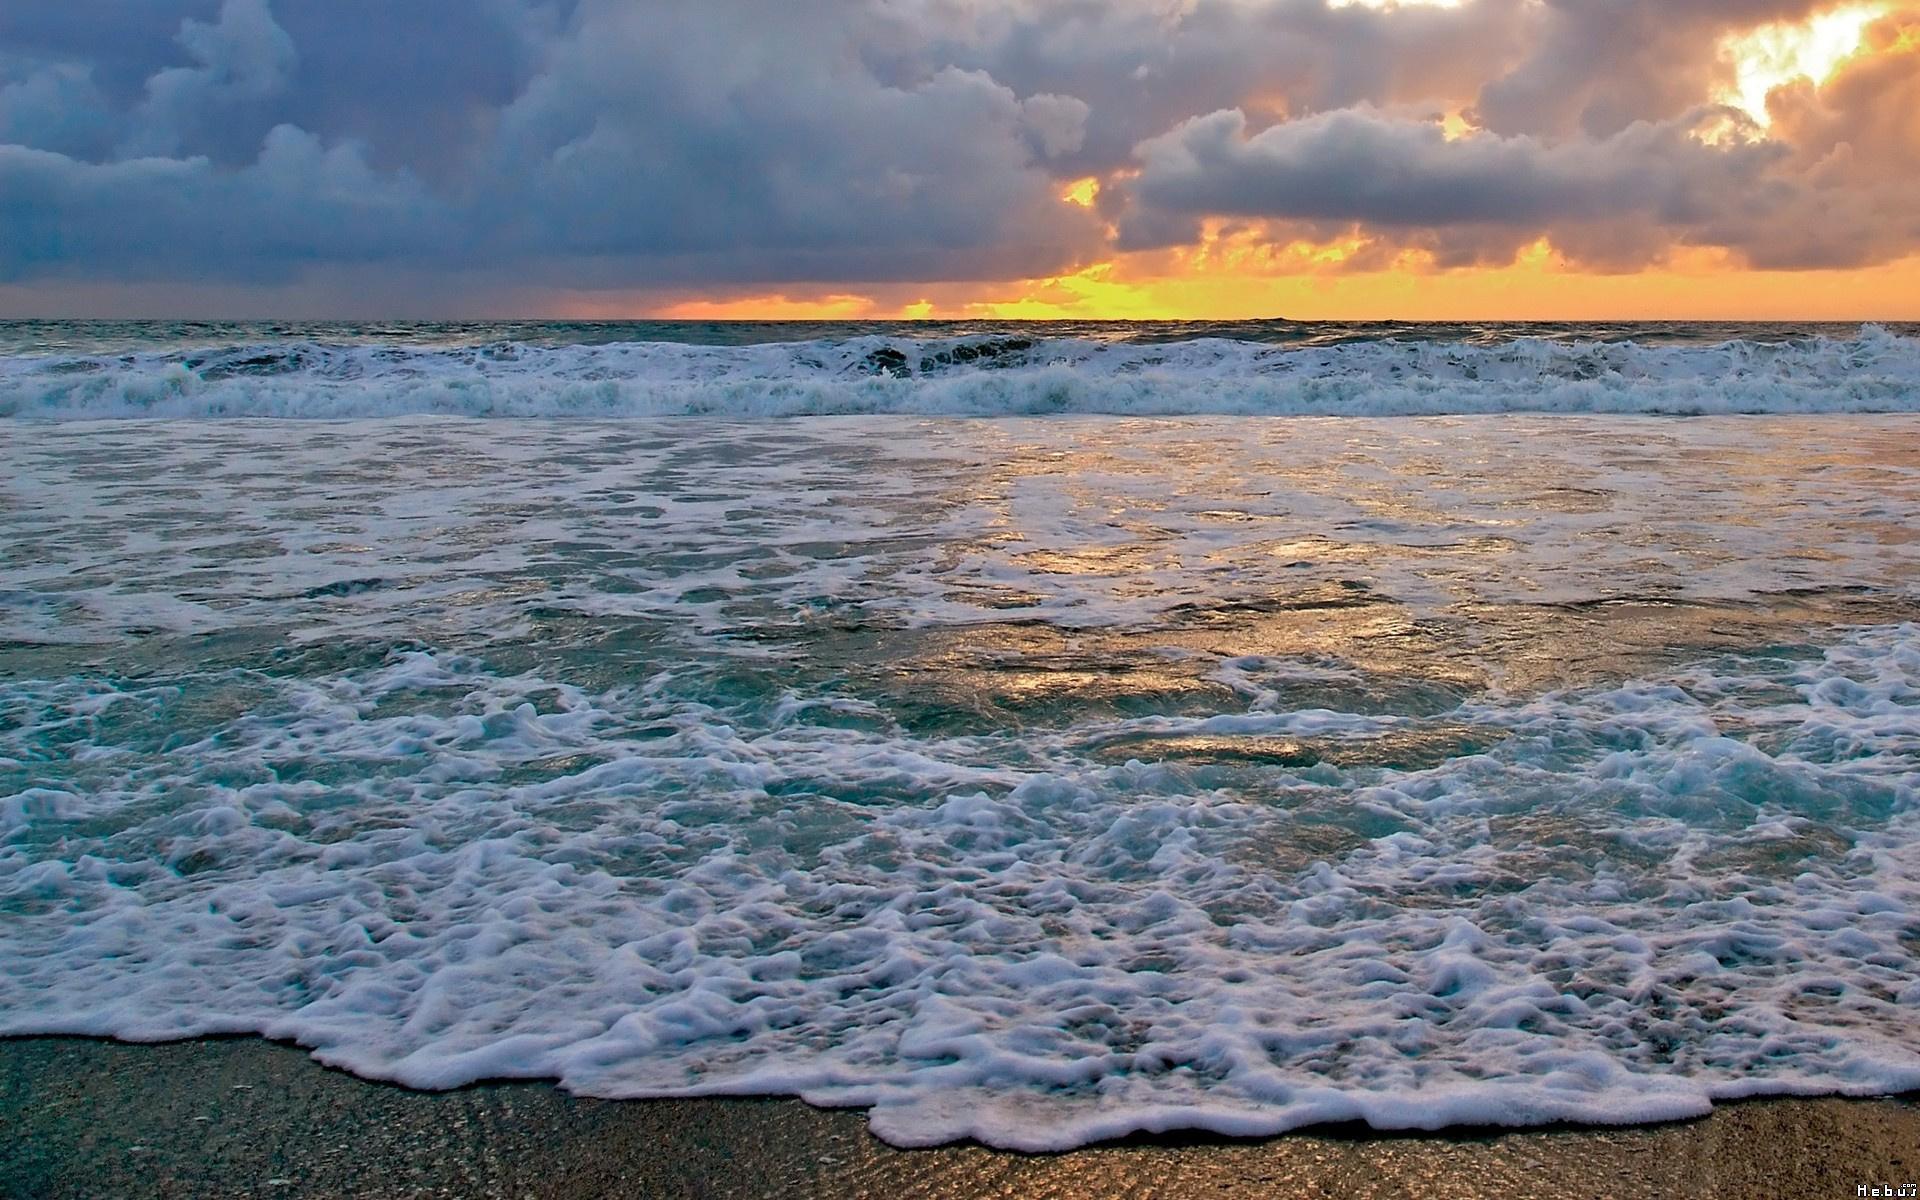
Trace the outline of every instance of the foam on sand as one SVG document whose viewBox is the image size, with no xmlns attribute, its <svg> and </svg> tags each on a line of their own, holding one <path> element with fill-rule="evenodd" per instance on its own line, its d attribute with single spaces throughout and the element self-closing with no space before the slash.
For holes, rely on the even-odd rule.
<svg viewBox="0 0 1920 1200">
<path fill-rule="evenodd" d="M 0 808 L 0 894 L 16 922 L 0 954 L 0 1031 L 160 1039 L 242 1031 L 295 1040 L 354 1073 L 435 1089 L 496 1077 L 556 1077 L 576 1092 L 611 1097 L 770 1092 L 872 1107 L 874 1131 L 899 1145 L 975 1137 L 1006 1148 L 1059 1149 L 1134 1131 L 1193 1127 L 1244 1135 L 1357 1118 L 1381 1128 L 1656 1120 L 1703 1112 L 1715 1098 L 1782 1092 L 1885 1093 L 1920 1087 L 1916 779 L 1920 777 L 1920 628 L 1863 630 L 1812 661 L 1730 659 L 1605 690 L 1468 704 L 1437 719 L 1502 732 L 1495 747 L 1420 770 L 1092 762 L 1081 748 L 1142 730 L 1176 736 L 1207 728 L 1208 718 L 1102 722 L 1020 738 L 915 738 L 865 709 L 802 694 L 719 705 L 693 676 L 599 694 L 426 653 L 397 653 L 375 668 L 304 681 L 186 675 L 129 687 L 98 679 L 0 687 L 0 752 L 17 769 L 61 744 L 84 746 L 88 766 L 71 785 L 17 789 Z M 248 693 L 243 715 L 181 720 L 210 695 Z M 1334 849 L 1303 863 L 1285 848 L 1316 833 Z M 1286 663 L 1246 661 L 1236 671 L 1284 677 Z M 1244 714 L 1284 727 L 1318 714 Z M 1347 737 L 1378 736 L 1377 722 L 1347 722 Z"/>
</svg>

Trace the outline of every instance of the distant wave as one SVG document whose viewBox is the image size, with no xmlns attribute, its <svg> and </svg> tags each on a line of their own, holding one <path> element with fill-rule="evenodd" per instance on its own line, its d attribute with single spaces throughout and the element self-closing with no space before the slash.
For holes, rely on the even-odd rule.
<svg viewBox="0 0 1920 1200">
<path fill-rule="evenodd" d="M 1302 346 L 1214 337 L 1155 343 L 1000 332 L 935 338 L 880 335 L 732 346 L 660 341 L 555 345 L 508 341 L 472 346 L 294 341 L 184 351 L 0 356 L 0 417 L 59 420 L 210 417 L 357 418 L 428 414 L 493 417 L 787 416 L 873 414 L 987 416 L 1061 413 L 1132 415 L 1430 415 L 1531 412 L 1692 414 L 1920 412 L 1920 340 L 1868 324 L 1853 335 L 1695 344 L 1523 337 L 1498 343 L 1386 339 Z"/>
</svg>

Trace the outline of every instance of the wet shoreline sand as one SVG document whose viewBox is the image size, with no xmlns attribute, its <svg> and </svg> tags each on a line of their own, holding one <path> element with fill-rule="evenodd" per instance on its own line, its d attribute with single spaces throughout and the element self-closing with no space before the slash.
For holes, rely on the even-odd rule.
<svg viewBox="0 0 1920 1200">
<path fill-rule="evenodd" d="M 1381 1135 L 1359 1126 L 1320 1127 L 1270 1139 L 1239 1141 L 1208 1136 L 1142 1137 L 1056 1155 L 1019 1155 L 968 1144 L 901 1152 L 871 1137 L 858 1110 L 819 1110 L 789 1098 L 606 1102 L 574 1098 L 545 1083 L 487 1084 L 444 1093 L 421 1093 L 367 1081 L 317 1065 L 298 1048 L 242 1037 L 139 1046 L 80 1038 L 0 1038 L 0 1197 L 17 1197 L 599 1197 L 1061 1198 L 1158 1197 L 1839 1197 L 1920 1180 L 1920 1096 L 1880 1099 L 1763 1099 L 1725 1104 L 1705 1119 L 1651 1126 Z"/>
</svg>

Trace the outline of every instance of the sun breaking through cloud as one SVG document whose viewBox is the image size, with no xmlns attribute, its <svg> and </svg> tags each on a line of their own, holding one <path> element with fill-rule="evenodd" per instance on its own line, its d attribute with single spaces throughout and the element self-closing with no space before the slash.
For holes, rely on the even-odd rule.
<svg viewBox="0 0 1920 1200">
<path fill-rule="evenodd" d="M 1865 35 L 1869 25 L 1894 11 L 1890 3 L 1843 5 L 1803 20 L 1773 23 L 1727 37 L 1721 50 L 1734 69 L 1734 83 L 1716 92 L 1717 101 L 1741 110 L 1760 126 L 1770 124 L 1766 98 L 1776 87 L 1804 80 L 1817 86 L 1828 81 L 1843 63 L 1866 51 Z"/>
</svg>

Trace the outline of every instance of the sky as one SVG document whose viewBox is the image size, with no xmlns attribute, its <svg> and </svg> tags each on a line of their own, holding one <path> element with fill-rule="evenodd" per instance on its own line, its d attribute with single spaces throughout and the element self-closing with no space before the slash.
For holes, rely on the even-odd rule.
<svg viewBox="0 0 1920 1200">
<path fill-rule="evenodd" d="M 0 316 L 191 317 L 1277 317 L 1349 319 L 1920 319 L 1920 0 L 1344 0 L 8 0 L 0 10 Z"/>
</svg>

